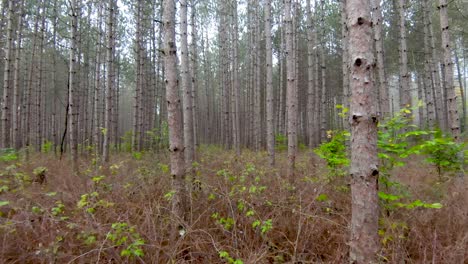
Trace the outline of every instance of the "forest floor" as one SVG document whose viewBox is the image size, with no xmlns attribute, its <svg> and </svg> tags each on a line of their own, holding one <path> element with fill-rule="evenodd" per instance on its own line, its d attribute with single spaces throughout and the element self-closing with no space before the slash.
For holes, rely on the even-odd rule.
<svg viewBox="0 0 468 264">
<path fill-rule="evenodd" d="M 267 153 L 246 151 L 238 159 L 233 153 L 214 146 L 202 146 L 198 154 L 195 184 L 190 194 L 189 226 L 179 235 L 175 243 L 170 242 L 172 217 L 170 208 L 172 193 L 167 154 L 114 154 L 108 167 L 96 169 L 92 159 L 81 159 L 81 176 L 72 174 L 70 163 L 65 160 L 60 161 L 52 154 L 34 154 L 28 164 L 19 160 L 3 161 L 0 168 L 0 263 L 324 263 L 348 263 L 348 248 L 347 243 L 351 213 L 349 177 L 332 177 L 323 162 L 314 153 L 302 151 L 298 158 L 296 179 L 286 179 L 286 153 L 278 153 L 276 167 L 269 167 Z M 381 261 L 391 263 L 468 263 L 468 184 L 457 177 L 439 177 L 435 169 L 421 160 L 413 159 L 404 167 L 392 172 L 392 180 L 396 183 L 388 190 L 387 201 L 382 203 L 379 234 L 382 242 Z M 442 208 L 424 208 L 426 204 L 442 204 Z"/>
</svg>

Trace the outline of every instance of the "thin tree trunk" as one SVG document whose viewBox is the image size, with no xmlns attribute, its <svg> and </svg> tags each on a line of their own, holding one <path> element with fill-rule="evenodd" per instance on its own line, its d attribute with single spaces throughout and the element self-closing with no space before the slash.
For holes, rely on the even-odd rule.
<svg viewBox="0 0 468 264">
<path fill-rule="evenodd" d="M 384 53 L 382 27 L 383 18 L 382 17 L 381 4 L 381 0 L 371 0 L 373 13 L 374 37 L 377 58 L 377 67 L 379 79 L 379 85 L 378 89 L 380 98 L 379 97 L 379 102 L 381 114 L 384 118 L 390 116 L 389 94 L 388 85 L 384 61 Z"/>
<path fill-rule="evenodd" d="M 349 103 L 350 91 L 349 82 L 350 82 L 348 61 L 349 61 L 348 51 L 349 41 L 349 30 L 347 26 L 347 17 L 348 17 L 346 9 L 346 0 L 341 0 L 341 7 L 342 37 L 342 61 L 343 83 L 343 106 L 349 110 Z M 346 120 L 344 120 L 343 124 L 346 131 L 350 130 L 349 122 Z"/>
<path fill-rule="evenodd" d="M 275 163 L 275 147 L 274 124 L 274 92 L 273 88 L 272 59 L 272 47 L 271 24 L 271 0 L 266 0 L 264 8 L 265 10 L 265 31 L 266 53 L 266 90 L 267 94 L 266 98 L 267 116 L 267 147 L 269 155 L 269 163 L 272 167 Z"/>
<path fill-rule="evenodd" d="M 12 91 L 10 83 L 11 71 L 12 52 L 13 38 L 13 31 L 14 1 L 12 0 L 8 0 L 7 29 L 5 55 L 4 75 L 3 92 L 3 101 L 1 117 L 1 138 L 2 136 L 1 144 L 0 148 L 7 148 L 11 147 L 10 132 L 11 134 L 11 103 Z"/>
<path fill-rule="evenodd" d="M 238 33 L 238 12 L 237 3 L 238 2 L 234 1 L 233 16 L 234 14 L 234 29 L 233 27 L 234 33 L 234 39 L 233 46 L 234 44 L 233 53 L 233 80 L 234 100 L 233 131 L 234 147 L 237 155 L 240 156 L 241 154 L 241 138 L 240 107 L 241 109 L 240 102 L 240 94 L 239 73 L 238 75 L 239 67 L 239 56 Z"/>
<path fill-rule="evenodd" d="M 20 127 L 21 123 L 20 108 L 20 86 L 21 56 L 21 52 L 23 36 L 24 18 L 25 14 L 24 9 L 24 1 L 20 1 L 19 5 L 20 7 L 20 11 L 18 23 L 17 36 L 17 42 L 15 54 L 14 72 L 13 83 L 13 90 L 12 121 L 13 125 L 12 142 L 17 150 L 21 147 Z"/>
<path fill-rule="evenodd" d="M 135 62 L 136 66 L 136 85 L 134 101 L 133 131 L 132 138 L 132 150 L 136 151 L 140 150 L 141 147 L 139 143 L 140 141 L 139 119 L 141 114 L 139 110 L 140 110 L 141 99 L 140 96 L 140 89 L 142 89 L 141 77 L 143 69 L 141 69 L 141 57 L 142 59 L 141 52 L 142 54 L 141 40 L 142 28 L 141 24 L 142 17 L 141 19 L 142 7 L 142 0 L 137 0 L 136 7 L 136 19 L 137 23 L 136 28 L 136 40 L 135 38 L 136 46 Z"/>
<path fill-rule="evenodd" d="M 432 71 L 433 89 L 436 116 L 439 126 L 442 130 L 446 130 L 446 125 L 447 115 L 444 106 L 442 88 L 440 73 L 439 60 L 437 55 L 437 51 L 435 47 L 435 40 L 433 31 L 432 16 L 431 10 L 433 1 L 427 0 L 423 0 L 426 6 L 426 10 L 427 24 L 429 32 L 429 40 L 431 47 L 431 54 L 432 54 L 430 63 L 431 71 Z"/>
<path fill-rule="evenodd" d="M 399 48 L 400 68 L 400 77 L 399 75 L 400 81 L 400 108 L 404 108 L 411 107 L 410 81 L 410 75 L 408 71 L 407 43 L 406 32 L 406 0 L 399 0 L 398 10 L 399 12 L 399 30 L 400 36 L 399 34 L 400 40 Z"/>
<path fill-rule="evenodd" d="M 297 92 L 295 84 L 295 63 L 293 55 L 293 37 L 294 39 L 291 8 L 291 0 L 285 0 L 285 15 L 286 37 L 286 49 L 287 71 L 287 103 L 288 113 L 287 117 L 288 127 L 287 131 L 288 135 L 288 178 L 293 179 L 295 170 L 295 164 L 297 149 L 297 106 L 298 102 Z"/>
<path fill-rule="evenodd" d="M 312 11 L 311 7 L 310 0 L 306 0 L 307 24 L 307 39 L 308 61 L 308 82 L 307 105 L 307 131 L 308 135 L 307 135 L 309 146 L 310 148 L 316 145 L 314 134 L 314 126 L 317 124 L 314 124 L 314 115 L 317 114 L 313 111 L 315 94 L 314 86 L 313 73 L 314 75 L 313 68 L 313 56 L 314 51 L 313 40 L 314 39 L 313 34 L 313 24 Z"/>
<path fill-rule="evenodd" d="M 374 65 L 372 24 L 370 14 L 370 8 L 368 0 L 347 0 L 348 24 L 350 40 L 349 45 L 349 64 L 351 71 L 351 77 L 350 86 L 352 93 L 350 109 L 351 135 L 351 165 L 350 169 L 351 181 L 352 210 L 350 252 L 350 262 L 357 264 L 377 263 L 377 254 L 379 250 L 380 243 L 378 234 L 379 202 L 377 194 L 378 186 L 377 131 L 378 118 L 375 93 L 372 80 Z"/>
<path fill-rule="evenodd" d="M 456 141 L 460 141 L 460 122 L 458 112 L 457 97 L 455 91 L 453 76 L 453 68 L 452 53 L 451 49 L 452 45 L 450 38 L 449 26 L 448 17 L 448 5 L 447 0 L 439 0 L 439 4 L 438 8 L 440 12 L 440 23 L 442 34 L 443 65 L 444 70 L 445 82 L 445 93 L 447 109 L 448 119 L 448 127 L 450 130 L 452 135 Z"/>
<path fill-rule="evenodd" d="M 466 119 L 467 115 L 466 106 L 466 100 L 464 90 L 463 76 L 460 68 L 460 64 L 458 55 L 458 51 L 455 47 L 455 61 L 457 69 L 457 73 L 460 90 L 460 94 L 462 101 L 462 108 L 463 114 L 461 124 L 461 133 L 463 133 L 466 129 Z"/>
<path fill-rule="evenodd" d="M 196 161 L 196 151 L 199 144 L 199 127 L 198 112 L 199 114 L 198 103 L 198 75 L 198 49 L 197 44 L 198 31 L 197 33 L 198 28 L 196 16 L 197 11 L 196 6 L 197 1 L 191 0 L 191 20 L 192 30 L 191 51 L 192 55 L 191 72 L 191 91 L 193 128 L 193 160 Z"/>
<path fill-rule="evenodd" d="M 180 14 L 181 50 L 181 83 L 183 95 L 183 122 L 185 154 L 186 169 L 188 173 L 191 173 L 192 168 L 192 164 L 194 161 L 194 141 L 193 134 L 194 136 L 193 121 L 193 106 L 192 95 L 191 78 L 189 70 L 189 64 L 187 18 L 187 0 L 180 0 Z"/>
<path fill-rule="evenodd" d="M 78 15 L 79 9 L 78 0 L 71 0 L 71 41 L 70 45 L 69 70 L 69 95 L 68 99 L 69 111 L 69 137 L 71 153 L 73 171 L 76 172 L 78 171 L 78 147 L 77 118 L 78 116 L 77 107 L 75 103 L 78 95 L 76 87 L 77 83 L 76 79 L 77 55 L 76 53 L 77 49 L 78 25 Z"/>
<path fill-rule="evenodd" d="M 437 121 L 436 116 L 435 107 L 434 92 L 434 84 L 432 80 L 432 69 L 435 65 L 432 65 L 432 58 L 430 42 L 429 34 L 430 36 L 429 28 L 430 26 L 428 17 L 430 13 L 427 0 L 423 0 L 423 10 L 424 32 L 424 43 L 425 61 L 424 70 L 425 68 L 424 80 L 427 118 L 428 128 L 430 129 L 434 129 Z"/>
<path fill-rule="evenodd" d="M 185 165 L 184 156 L 184 144 L 183 135 L 182 116 L 180 103 L 180 99 L 178 94 L 177 63 L 177 55 L 175 33 L 175 15 L 176 9 L 174 0 L 164 0 L 163 24 L 165 35 L 164 44 L 165 42 L 165 60 L 166 82 L 166 91 L 168 118 L 171 168 L 171 173 L 173 181 L 173 188 L 174 194 L 172 198 L 172 212 L 176 218 L 174 224 L 174 229 L 171 233 L 174 240 L 178 234 L 177 231 L 184 228 L 186 209 Z"/>
<path fill-rule="evenodd" d="M 114 88 L 114 57 L 113 59 L 114 51 L 114 17 L 116 5 L 115 6 L 114 0 L 108 0 L 107 34 L 106 55 L 107 65 L 106 98 L 105 105 L 104 128 L 103 155 L 103 159 L 105 163 L 109 162 L 110 150 L 110 142 L 112 130 L 111 124 L 112 106 L 112 91 Z"/>
</svg>

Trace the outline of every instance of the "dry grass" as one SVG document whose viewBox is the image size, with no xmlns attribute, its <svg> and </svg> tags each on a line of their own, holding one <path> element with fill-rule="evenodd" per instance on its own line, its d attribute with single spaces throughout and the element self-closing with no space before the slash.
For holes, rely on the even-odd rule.
<svg viewBox="0 0 468 264">
<path fill-rule="evenodd" d="M 295 180 L 284 179 L 286 156 L 278 154 L 278 164 L 274 168 L 268 167 L 266 154 L 245 151 L 239 159 L 232 153 L 211 147 L 200 150 L 197 176 L 202 190 L 192 192 L 188 227 L 185 235 L 180 237 L 176 243 L 171 243 L 169 231 L 173 217 L 170 212 L 170 202 L 166 195 L 170 190 L 170 178 L 162 164 L 168 164 L 167 156 L 146 154 L 140 161 L 127 154 L 115 155 L 110 164 L 114 166 L 95 172 L 90 160 L 82 160 L 82 176 L 73 176 L 68 162 L 55 159 L 52 155 L 36 155 L 31 163 L 8 169 L 3 163 L 0 186 L 7 183 L 11 190 L 0 193 L 0 201 L 10 201 L 9 205 L 1 207 L 0 228 L 0 263 L 227 263 L 226 259 L 221 259 L 218 252 L 225 251 L 234 259 L 239 259 L 246 263 L 346 263 L 348 252 L 347 240 L 350 215 L 350 192 L 345 178 L 328 180 L 323 164 L 310 154 L 302 152 L 298 160 L 298 174 Z M 445 206 L 441 209 L 400 209 L 389 212 L 382 211 L 382 239 L 386 239 L 381 253 L 389 263 L 468 263 L 468 195 L 466 182 L 453 179 L 440 183 L 432 168 L 419 161 L 412 161 L 407 168 L 395 172 L 396 177 L 403 183 L 412 198 L 430 202 L 440 202 Z M 121 252 L 132 240 L 131 235 L 121 246 L 111 242 L 107 236 L 116 222 L 129 223 L 145 241 L 143 257 L 121 257 Z M 113 203 L 113 206 L 97 206 L 92 214 L 77 206 L 80 196 L 97 192 L 96 202 L 101 199 Z M 31 175 L 34 168 L 40 166 L 48 168 L 45 184 L 16 180 L 14 175 L 21 172 Z M 60 213 L 52 214 L 59 200 L 65 206 Z M 273 227 L 263 233 L 261 228 L 270 219 Z M 92 176 L 106 175 L 100 183 L 92 182 Z M 261 225 L 253 229 L 252 224 L 258 220 Z M 233 221 L 231 227 L 222 220 Z"/>
</svg>

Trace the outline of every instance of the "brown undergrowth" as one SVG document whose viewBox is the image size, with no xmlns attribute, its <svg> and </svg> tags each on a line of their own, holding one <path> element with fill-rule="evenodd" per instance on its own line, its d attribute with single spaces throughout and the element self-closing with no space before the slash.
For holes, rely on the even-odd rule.
<svg viewBox="0 0 468 264">
<path fill-rule="evenodd" d="M 29 165 L 18 161 L 2 163 L 0 186 L 8 186 L 1 189 L 0 200 L 5 203 L 0 208 L 0 262 L 5 263 L 346 263 L 348 252 L 347 240 L 350 215 L 350 194 L 347 179 L 330 177 L 323 163 L 314 155 L 304 152 L 299 155 L 297 166 L 298 172 L 295 179 L 285 179 L 286 158 L 284 153 L 280 153 L 275 167 L 268 166 L 267 154 L 244 151 L 241 157 L 211 146 L 200 149 L 196 169 L 196 181 L 191 190 L 189 221 L 187 228 L 176 243 L 171 243 L 169 233 L 172 216 L 170 212 L 171 187 L 166 155 L 146 153 L 141 159 L 128 154 L 115 154 L 107 167 L 96 169 L 91 160 L 82 159 L 80 176 L 72 174 L 69 161 L 59 161 L 51 154 L 34 155 Z M 440 183 L 435 171 L 421 161 L 411 161 L 407 167 L 393 172 L 412 199 L 444 204 L 442 209 L 409 209 L 381 210 L 382 263 L 468 263 L 468 195 L 466 182 L 452 178 Z M 47 169 L 44 183 L 34 182 L 34 170 L 37 166 Z"/>
</svg>

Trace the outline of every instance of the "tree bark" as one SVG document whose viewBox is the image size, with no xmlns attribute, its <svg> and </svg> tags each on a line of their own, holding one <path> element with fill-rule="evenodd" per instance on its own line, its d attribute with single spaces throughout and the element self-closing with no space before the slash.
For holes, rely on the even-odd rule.
<svg viewBox="0 0 468 264">
<path fill-rule="evenodd" d="M 1 138 L 2 136 L 1 144 L 0 148 L 7 148 L 11 147 L 10 132 L 11 134 L 11 103 L 12 91 L 10 83 L 11 71 L 12 52 L 13 38 L 14 0 L 8 0 L 7 29 L 6 39 L 5 56 L 4 75 L 3 92 L 3 101 L 1 117 Z"/>
<path fill-rule="evenodd" d="M 272 62 L 272 47 L 271 24 L 271 0 L 266 0 L 264 8 L 265 10 L 265 31 L 266 53 L 266 89 L 267 97 L 266 95 L 267 121 L 267 146 L 269 157 L 269 163 L 272 167 L 275 163 L 275 146 L 274 123 L 274 94 L 273 85 Z"/>
<path fill-rule="evenodd" d="M 383 21 L 381 7 L 381 0 L 371 0 L 372 9 L 373 13 L 374 37 L 377 58 L 376 59 L 377 63 L 377 67 L 379 79 L 379 85 L 378 89 L 380 98 L 379 97 L 379 102 L 381 114 L 382 117 L 387 117 L 390 115 L 389 94 L 388 85 L 384 61 L 384 52 L 382 28 L 382 23 Z"/>
<path fill-rule="evenodd" d="M 12 107 L 13 111 L 12 119 L 13 127 L 12 141 L 16 149 L 19 149 L 21 145 L 21 137 L 20 132 L 21 118 L 20 114 L 22 110 L 20 112 L 20 73 L 21 53 L 23 34 L 24 18 L 25 14 L 24 9 L 24 2 L 22 1 L 19 3 L 20 7 L 20 12 L 18 24 L 17 37 L 17 42 L 15 54 L 14 72 L 13 83 L 13 103 Z"/>
<path fill-rule="evenodd" d="M 452 45 L 450 38 L 449 26 L 448 17 L 448 5 L 447 0 L 439 0 L 439 4 L 438 8 L 440 12 L 440 23 L 442 34 L 443 65 L 444 70 L 445 82 L 445 90 L 448 119 L 448 125 L 451 133 L 456 142 L 460 140 L 460 122 L 458 112 L 457 97 L 455 91 L 453 76 L 453 68 L 452 53 L 451 49 Z"/>
<path fill-rule="evenodd" d="M 400 73 L 400 77 L 399 75 L 400 81 L 400 108 L 406 108 L 411 107 L 410 81 L 410 75 L 408 71 L 407 43 L 406 30 L 406 0 L 399 0 L 398 4 L 399 20 L 399 34 L 400 42 L 399 47 L 400 69 L 399 67 Z"/>
<path fill-rule="evenodd" d="M 380 243 L 378 233 L 379 206 L 377 193 L 378 185 L 377 129 L 378 119 L 375 94 L 372 79 L 374 66 L 372 23 L 370 15 L 371 11 L 368 0 L 347 0 L 346 9 L 348 13 L 349 43 L 349 66 L 351 70 L 350 87 L 352 94 L 350 108 L 351 142 L 351 164 L 350 169 L 351 181 L 352 210 L 350 252 L 350 262 L 357 264 L 378 263 L 377 255 Z"/>
<path fill-rule="evenodd" d="M 285 0 L 285 15 L 286 37 L 286 50 L 287 72 L 287 107 L 288 111 L 287 118 L 288 127 L 287 131 L 288 135 L 288 178 L 293 179 L 295 171 L 295 164 L 297 149 L 297 105 L 298 103 L 297 92 L 295 84 L 295 63 L 293 53 L 293 30 L 291 8 L 291 0 Z"/>
<path fill-rule="evenodd" d="M 77 82 L 76 77 L 77 50 L 78 26 L 78 17 L 79 7 L 78 0 L 71 0 L 71 8 L 70 12 L 71 18 L 71 40 L 70 44 L 69 67 L 69 95 L 68 99 L 69 111 L 69 137 L 71 153 L 72 163 L 72 167 L 74 172 L 78 172 L 78 145 L 77 120 L 78 114 L 77 107 L 75 103 L 77 99 L 77 91 L 76 86 Z"/>
<path fill-rule="evenodd" d="M 166 82 L 166 91 L 168 118 L 170 152 L 171 172 L 173 183 L 172 212 L 175 217 L 174 229 L 172 234 L 174 239 L 178 234 L 178 229 L 184 228 L 186 209 L 185 165 L 184 156 L 184 144 L 182 118 L 180 99 L 178 94 L 177 63 L 177 54 L 175 34 L 175 18 L 176 8 L 174 0 L 164 0 L 163 25 L 165 34 L 164 38 L 165 60 Z"/>
<path fill-rule="evenodd" d="M 103 156 L 104 163 L 109 162 L 110 150 L 110 142 L 112 130 L 111 124 L 112 114 L 112 95 L 114 87 L 114 56 L 114 18 L 115 10 L 116 6 L 114 0 L 108 0 L 107 34 L 106 47 L 107 72 L 106 75 L 106 94 L 104 124 Z"/>
<path fill-rule="evenodd" d="M 466 120 L 467 114 L 465 92 L 464 88 L 463 77 L 460 67 L 459 57 L 458 55 L 458 51 L 455 47 L 455 61 L 457 69 L 457 73 L 460 90 L 460 94 L 462 101 L 462 110 L 463 112 L 461 124 L 461 133 L 463 133 L 466 129 Z"/>
<path fill-rule="evenodd" d="M 435 107 L 434 92 L 434 85 L 432 75 L 432 68 L 434 67 L 432 58 L 429 27 L 430 27 L 429 21 L 430 11 L 428 7 L 428 0 L 423 0 L 423 11 L 424 33 L 424 43 L 425 63 L 424 67 L 425 71 L 424 77 L 425 95 L 427 118 L 428 129 L 434 129 L 437 121 L 436 116 Z"/>
<path fill-rule="evenodd" d="M 188 37 L 187 16 L 187 0 L 180 0 L 180 15 L 181 49 L 181 83 L 183 95 L 183 113 L 184 127 L 183 125 L 184 135 L 185 156 L 186 168 L 187 172 L 190 172 L 194 161 L 194 141 L 193 134 L 194 136 L 193 121 L 193 107 L 192 94 L 191 79 L 189 69 Z"/>
</svg>

